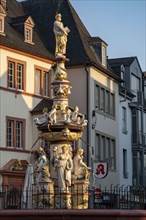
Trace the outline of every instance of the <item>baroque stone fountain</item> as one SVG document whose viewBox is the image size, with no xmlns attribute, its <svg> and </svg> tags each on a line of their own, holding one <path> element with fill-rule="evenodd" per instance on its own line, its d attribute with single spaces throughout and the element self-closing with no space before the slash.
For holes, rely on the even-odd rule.
<svg viewBox="0 0 146 220">
<path fill-rule="evenodd" d="M 67 36 L 70 31 L 69 28 L 64 26 L 61 20 L 61 14 L 57 14 L 55 17 L 56 19 L 54 23 L 54 32 L 56 40 L 56 46 L 55 57 L 56 65 L 54 73 L 54 78 L 51 84 L 53 92 L 53 106 L 50 112 L 48 108 L 44 108 L 42 117 L 34 119 L 40 133 L 40 137 L 50 143 L 50 160 L 48 164 L 44 149 L 40 148 L 36 151 L 37 157 L 36 180 L 36 184 L 40 193 L 39 201 L 45 201 L 46 206 L 50 205 L 51 208 L 84 209 L 88 208 L 88 201 L 89 193 L 88 195 L 89 181 L 89 172 L 90 168 L 83 162 L 83 148 L 78 147 L 74 155 L 72 147 L 72 143 L 80 139 L 83 134 L 84 128 L 87 124 L 87 121 L 84 115 L 79 112 L 78 105 L 73 109 L 69 107 L 68 96 L 70 93 L 71 85 L 67 77 L 67 72 L 65 66 L 65 62 L 70 61 L 65 57 L 66 52 Z M 45 199 L 41 197 L 41 192 L 46 190 Z M 47 194 L 49 191 L 49 197 Z"/>
</svg>

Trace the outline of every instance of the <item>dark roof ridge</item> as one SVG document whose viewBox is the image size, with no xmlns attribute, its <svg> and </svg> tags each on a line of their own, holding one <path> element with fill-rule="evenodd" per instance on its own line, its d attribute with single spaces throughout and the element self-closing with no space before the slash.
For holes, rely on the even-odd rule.
<svg viewBox="0 0 146 220">
<path fill-rule="evenodd" d="M 97 43 L 102 41 L 104 43 L 108 46 L 108 44 L 102 39 L 98 36 L 93 36 L 92 38 L 92 35 L 89 39 L 89 43 Z"/>
<path fill-rule="evenodd" d="M 12 23 L 13 24 L 17 24 L 25 22 L 30 16 L 31 18 L 31 15 L 24 15 L 20 16 L 14 17 L 11 19 Z"/>
<path fill-rule="evenodd" d="M 132 56 L 128 57 L 123 57 L 113 58 L 109 58 L 109 60 L 112 60 L 117 59 L 115 60 L 122 59 L 130 59 L 134 58 L 134 59 L 138 57 L 136 56 Z"/>
</svg>

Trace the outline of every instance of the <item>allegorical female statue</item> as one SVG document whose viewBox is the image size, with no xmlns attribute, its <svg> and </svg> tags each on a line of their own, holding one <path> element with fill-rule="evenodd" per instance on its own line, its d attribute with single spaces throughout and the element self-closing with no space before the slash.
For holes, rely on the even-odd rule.
<svg viewBox="0 0 146 220">
<path fill-rule="evenodd" d="M 54 26 L 54 32 L 56 40 L 56 48 L 55 55 L 60 57 L 61 55 L 61 57 L 65 55 L 63 54 L 66 54 L 66 50 L 67 38 L 68 34 L 70 31 L 68 27 L 64 27 L 64 26 L 61 20 L 62 20 L 62 18 L 61 14 L 57 14 L 55 17 L 56 21 L 55 19 Z"/>
<path fill-rule="evenodd" d="M 54 159 L 54 165 L 57 169 L 57 173 L 58 183 L 59 188 L 61 191 L 62 192 L 67 192 L 69 190 L 69 186 L 71 186 L 71 172 L 73 168 L 73 164 L 72 159 L 69 153 L 68 147 L 67 145 L 63 145 L 62 148 L 62 152 L 56 155 Z"/>
<path fill-rule="evenodd" d="M 34 152 L 35 159 L 37 160 L 35 173 L 36 183 L 38 184 L 40 182 L 52 182 L 51 178 L 50 177 L 49 167 L 48 160 L 44 151 L 42 147 L 39 148 L 39 149 Z"/>
<path fill-rule="evenodd" d="M 73 160 L 74 164 L 74 179 L 76 180 L 80 180 L 85 179 L 85 180 L 89 179 L 89 172 L 90 168 L 88 167 L 87 166 L 83 161 L 83 154 L 84 152 L 82 148 L 78 148 L 77 151 L 77 152 Z"/>
</svg>

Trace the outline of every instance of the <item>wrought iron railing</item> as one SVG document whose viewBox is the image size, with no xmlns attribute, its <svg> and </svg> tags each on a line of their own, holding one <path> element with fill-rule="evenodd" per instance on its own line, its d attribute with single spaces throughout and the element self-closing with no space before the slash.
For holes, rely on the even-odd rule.
<svg viewBox="0 0 146 220">
<path fill-rule="evenodd" d="M 90 189 L 86 192 L 89 198 L 88 201 L 88 207 L 85 207 L 83 203 L 81 209 L 142 209 L 146 209 L 146 191 L 145 187 L 140 187 L 124 186 L 125 185 L 120 186 L 118 185 L 114 187 L 112 186 L 109 190 L 105 189 L 98 188 L 94 189 Z M 0 210 L 9 209 L 33 209 L 59 209 L 63 206 L 60 203 L 64 200 L 60 199 L 65 195 L 56 190 L 51 192 L 44 190 L 37 192 L 37 190 L 33 191 L 28 190 L 24 191 L 18 188 L 14 187 L 3 187 L 0 193 Z M 71 205 L 70 209 L 74 209 L 73 203 L 75 202 L 74 200 L 80 198 L 74 195 L 79 195 L 84 198 L 85 192 L 80 191 L 76 192 L 72 189 L 70 189 L 70 193 L 67 194 L 71 196 Z M 67 208 L 65 205 L 63 209 Z M 79 202 L 76 200 L 76 204 Z"/>
</svg>

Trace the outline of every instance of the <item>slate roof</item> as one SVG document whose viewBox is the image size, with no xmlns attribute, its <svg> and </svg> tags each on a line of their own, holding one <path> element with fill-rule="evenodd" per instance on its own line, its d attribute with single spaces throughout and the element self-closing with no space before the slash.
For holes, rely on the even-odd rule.
<svg viewBox="0 0 146 220">
<path fill-rule="evenodd" d="M 11 19 L 12 23 L 12 24 L 16 24 L 23 23 L 26 21 L 29 16 L 30 15 L 26 15 L 22 16 L 19 16 Z"/>
<path fill-rule="evenodd" d="M 68 36 L 67 53 L 67 57 L 71 60 L 65 65 L 92 65 L 109 75 L 118 80 L 119 78 L 114 74 L 108 65 L 108 69 L 103 68 L 97 54 L 95 52 L 90 45 L 91 36 L 87 30 L 74 9 L 69 1 L 70 0 L 26 0 L 21 3 L 24 10 L 26 14 L 30 14 L 36 25 L 40 38 L 47 49 L 53 54 L 55 53 L 55 39 L 53 31 L 53 24 L 55 20 L 55 16 L 56 12 L 60 12 L 62 15 L 62 20 L 65 26 L 68 26 L 71 31 Z"/>
<path fill-rule="evenodd" d="M 22 31 L 18 31 L 14 25 L 13 27 L 14 22 L 18 22 L 26 20 L 28 16 L 24 11 L 21 4 L 19 3 L 15 0 L 8 0 L 7 3 L 7 9 L 6 13 L 7 15 L 5 18 L 5 30 L 6 36 L 4 36 L 0 35 L 0 45 L 7 46 L 7 47 L 15 49 L 21 51 L 44 58 L 51 59 L 49 60 L 53 59 L 53 56 L 46 48 L 41 41 L 37 32 L 37 27 L 34 27 L 34 31 L 33 38 L 34 45 L 29 44 L 24 42 L 24 35 L 23 30 L 19 29 Z"/>
<path fill-rule="evenodd" d="M 108 62 L 111 67 L 112 68 L 120 66 L 123 64 L 125 66 L 129 66 L 134 62 L 132 61 L 136 60 L 138 64 L 141 71 L 142 73 L 143 71 L 142 70 L 139 62 L 137 56 L 132 56 L 134 57 L 128 57 L 118 58 L 108 59 Z"/>
<path fill-rule="evenodd" d="M 125 66 L 130 66 L 135 59 L 137 59 L 137 57 L 133 56 L 135 57 L 128 57 L 118 58 L 108 59 L 109 64 L 113 67 L 122 65 L 123 64 Z"/>
<path fill-rule="evenodd" d="M 38 113 L 38 112 L 42 114 L 42 110 L 47 107 L 49 111 L 52 109 L 53 101 L 52 99 L 42 99 L 33 109 L 31 112 L 32 114 L 37 113 Z"/>
</svg>

